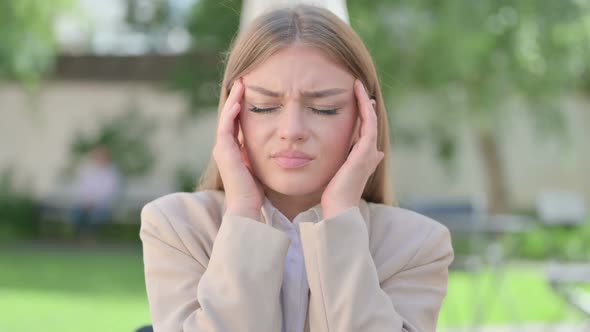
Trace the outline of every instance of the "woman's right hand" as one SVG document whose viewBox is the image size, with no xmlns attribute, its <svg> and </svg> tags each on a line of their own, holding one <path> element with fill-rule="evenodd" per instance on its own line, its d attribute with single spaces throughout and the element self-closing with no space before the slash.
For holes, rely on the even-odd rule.
<svg viewBox="0 0 590 332">
<path fill-rule="evenodd" d="M 261 221 L 260 213 L 264 200 L 264 193 L 262 185 L 253 173 L 247 155 L 246 148 L 238 142 L 239 124 L 239 114 L 242 108 L 241 102 L 244 91 L 244 87 L 241 77 L 234 82 L 220 115 L 215 144 L 213 150 L 213 155 L 224 184 L 226 213 L 248 217 Z"/>
</svg>

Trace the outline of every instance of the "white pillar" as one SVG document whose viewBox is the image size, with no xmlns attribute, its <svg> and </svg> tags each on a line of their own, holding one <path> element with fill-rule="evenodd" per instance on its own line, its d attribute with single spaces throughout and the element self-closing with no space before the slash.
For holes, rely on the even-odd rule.
<svg viewBox="0 0 590 332">
<path fill-rule="evenodd" d="M 348 16 L 348 12 L 345 0 L 243 0 L 240 22 L 240 30 L 243 30 L 254 18 L 268 10 L 278 7 L 293 5 L 301 3 L 314 5 L 326 8 L 330 10 L 344 21 L 349 23 Z"/>
</svg>

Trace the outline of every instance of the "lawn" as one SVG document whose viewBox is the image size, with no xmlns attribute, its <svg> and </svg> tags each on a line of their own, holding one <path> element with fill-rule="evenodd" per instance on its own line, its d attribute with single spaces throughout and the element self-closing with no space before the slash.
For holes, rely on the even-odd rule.
<svg viewBox="0 0 590 332">
<path fill-rule="evenodd" d="M 99 251 L 95 250 L 69 248 L 25 247 L 13 248 L 0 248 L 0 331 L 24 332 L 37 331 L 58 331 L 63 332 L 86 331 L 133 332 L 138 327 L 149 323 L 149 312 L 145 292 L 140 248 L 127 248 L 103 250 Z"/>
<path fill-rule="evenodd" d="M 141 254 L 140 248 L 112 247 L 101 249 L 78 249 L 74 247 L 24 246 L 0 247 L 0 331 L 23 332 L 37 331 L 84 332 L 133 332 L 136 328 L 149 322 L 149 313 L 144 287 Z M 568 307 L 555 295 L 544 281 L 538 267 L 513 266 L 508 269 L 500 286 L 494 283 L 492 274 L 485 271 L 476 276 L 452 271 L 449 284 L 449 294 L 446 299 L 440 317 L 440 326 L 462 326 L 473 322 L 479 303 L 485 305 L 482 318 L 477 321 L 487 324 L 506 324 L 520 322 L 545 322 L 572 321 L 580 319 L 579 315 Z"/>
<path fill-rule="evenodd" d="M 511 264 L 500 277 L 489 270 L 484 270 L 475 274 L 452 271 L 449 278 L 448 294 L 443 305 L 440 315 L 439 326 L 445 326 L 502 325 L 515 324 L 572 322 L 582 320 L 582 316 L 578 311 L 573 309 L 561 298 L 554 293 L 549 284 L 545 281 L 542 268 L 538 265 Z"/>
</svg>

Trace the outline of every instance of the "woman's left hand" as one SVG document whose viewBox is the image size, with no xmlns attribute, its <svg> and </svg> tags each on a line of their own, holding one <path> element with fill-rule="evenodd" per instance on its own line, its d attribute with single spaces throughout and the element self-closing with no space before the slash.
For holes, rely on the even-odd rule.
<svg viewBox="0 0 590 332">
<path fill-rule="evenodd" d="M 351 151 L 346 160 L 328 184 L 325 189 L 322 195 L 321 202 L 323 213 L 325 219 L 332 217 L 351 207 L 358 205 L 368 179 L 382 160 L 385 154 L 377 149 L 377 116 L 370 99 L 363 85 L 360 80 L 356 79 L 354 85 L 354 90 L 360 115 L 361 124 L 359 140 L 353 146 Z"/>
</svg>

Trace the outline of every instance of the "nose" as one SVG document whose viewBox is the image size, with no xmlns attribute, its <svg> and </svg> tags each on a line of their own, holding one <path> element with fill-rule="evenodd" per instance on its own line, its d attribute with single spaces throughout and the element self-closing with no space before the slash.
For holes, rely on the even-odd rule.
<svg viewBox="0 0 590 332">
<path fill-rule="evenodd" d="M 281 140 L 294 141 L 304 141 L 309 135 L 308 128 L 303 110 L 300 106 L 294 105 L 285 106 L 280 115 L 277 130 Z"/>
</svg>

